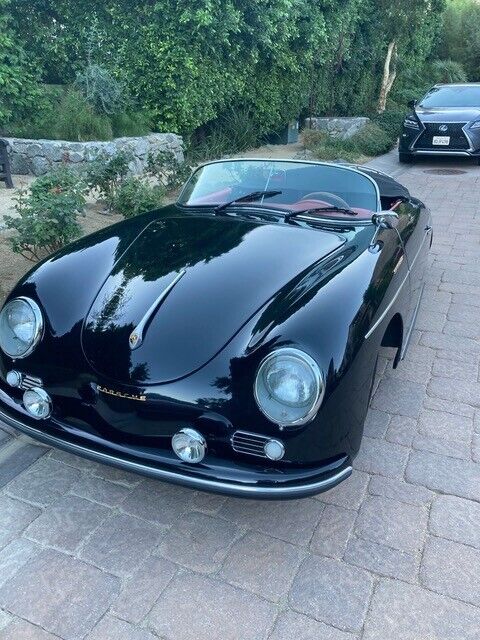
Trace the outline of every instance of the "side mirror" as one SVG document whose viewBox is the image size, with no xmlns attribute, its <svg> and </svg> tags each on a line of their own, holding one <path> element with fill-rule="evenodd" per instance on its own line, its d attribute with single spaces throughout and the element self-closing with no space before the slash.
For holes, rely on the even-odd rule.
<svg viewBox="0 0 480 640">
<path fill-rule="evenodd" d="M 413 99 L 408 101 L 407 106 L 413 110 L 416 106 L 418 101 Z"/>
<path fill-rule="evenodd" d="M 395 229 L 398 225 L 399 217 L 397 213 L 389 210 L 376 213 L 372 217 L 372 223 L 376 225 L 379 229 Z"/>
</svg>

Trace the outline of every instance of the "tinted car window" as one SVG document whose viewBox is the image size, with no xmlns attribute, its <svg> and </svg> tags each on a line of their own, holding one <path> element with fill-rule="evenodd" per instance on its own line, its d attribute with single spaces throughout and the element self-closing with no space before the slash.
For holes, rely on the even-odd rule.
<svg viewBox="0 0 480 640">
<path fill-rule="evenodd" d="M 438 107 L 475 107 L 480 108 L 480 85 L 478 86 L 455 86 L 433 87 L 420 102 L 420 106 L 425 108 Z"/>
</svg>

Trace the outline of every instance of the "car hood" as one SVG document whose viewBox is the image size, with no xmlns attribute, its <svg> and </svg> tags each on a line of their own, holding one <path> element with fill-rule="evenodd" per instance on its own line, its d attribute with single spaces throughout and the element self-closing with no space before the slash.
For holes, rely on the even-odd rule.
<svg viewBox="0 0 480 640">
<path fill-rule="evenodd" d="M 428 109 L 417 106 L 415 110 L 419 118 L 423 122 L 434 123 L 449 122 L 453 123 L 458 122 L 469 122 L 478 119 L 480 116 L 480 108 L 432 108 Z"/>
<path fill-rule="evenodd" d="M 97 373 L 124 384 L 156 384 L 181 378 L 200 368 L 216 355 L 251 317 L 287 283 L 344 243 L 344 239 L 334 233 L 278 224 L 265 224 L 232 217 L 195 216 L 186 214 L 155 220 L 148 225 L 117 261 L 95 297 L 82 329 L 82 347 L 86 357 Z M 145 324 L 140 345 L 132 349 L 129 342 L 131 335 L 143 320 Z"/>
</svg>

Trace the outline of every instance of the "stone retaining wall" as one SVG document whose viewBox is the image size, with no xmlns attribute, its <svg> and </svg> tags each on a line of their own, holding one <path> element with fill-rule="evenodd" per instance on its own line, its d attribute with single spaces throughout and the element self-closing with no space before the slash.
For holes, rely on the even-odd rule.
<svg viewBox="0 0 480 640">
<path fill-rule="evenodd" d="M 305 119 L 305 127 L 317 130 L 324 131 L 333 137 L 344 140 L 349 138 L 364 128 L 370 120 L 366 117 L 314 117 Z"/>
<path fill-rule="evenodd" d="M 83 142 L 77 142 L 50 140 L 34 140 L 15 138 L 7 138 L 8 148 L 13 174 L 38 176 L 44 174 L 53 169 L 61 163 L 65 163 L 80 166 L 93 160 L 100 152 L 112 156 L 122 150 L 129 150 L 134 157 L 130 165 L 131 173 L 138 174 L 144 170 L 148 153 L 166 150 L 171 151 L 179 161 L 183 161 L 183 142 L 181 137 L 175 134 L 167 133 L 158 133 L 142 137 L 124 137 L 104 142 L 99 141 Z"/>
</svg>

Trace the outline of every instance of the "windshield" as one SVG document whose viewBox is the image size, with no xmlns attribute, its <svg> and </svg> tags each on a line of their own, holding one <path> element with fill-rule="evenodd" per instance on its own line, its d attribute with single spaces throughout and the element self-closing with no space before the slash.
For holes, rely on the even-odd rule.
<svg viewBox="0 0 480 640">
<path fill-rule="evenodd" d="M 447 86 L 433 87 L 424 97 L 421 101 L 419 106 L 425 108 L 441 107 L 464 108 L 480 108 L 480 85 L 458 85 L 456 86 Z"/>
<path fill-rule="evenodd" d="M 194 173 L 182 191 L 178 203 L 187 206 L 218 206 L 254 192 L 279 192 L 272 196 L 260 196 L 254 200 L 255 206 L 272 207 L 298 211 L 317 208 L 330 207 L 352 209 L 360 216 L 377 210 L 377 192 L 374 182 L 363 174 L 343 166 L 314 164 L 292 161 L 248 160 L 221 161 L 203 166 Z M 251 202 L 239 206 L 253 206 Z"/>
</svg>

